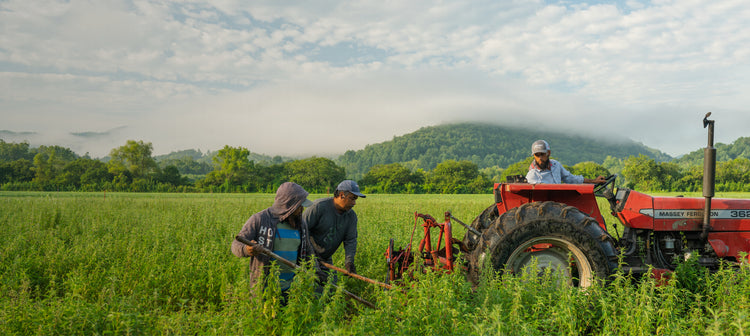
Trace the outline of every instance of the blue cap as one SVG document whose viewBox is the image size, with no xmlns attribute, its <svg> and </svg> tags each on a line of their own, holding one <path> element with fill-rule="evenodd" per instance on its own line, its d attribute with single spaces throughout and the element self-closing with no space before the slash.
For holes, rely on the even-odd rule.
<svg viewBox="0 0 750 336">
<path fill-rule="evenodd" d="M 337 186 L 336 190 L 349 192 L 362 198 L 365 198 L 366 196 L 360 192 L 360 189 L 358 185 L 355 181 L 351 180 L 344 180 Z"/>
</svg>

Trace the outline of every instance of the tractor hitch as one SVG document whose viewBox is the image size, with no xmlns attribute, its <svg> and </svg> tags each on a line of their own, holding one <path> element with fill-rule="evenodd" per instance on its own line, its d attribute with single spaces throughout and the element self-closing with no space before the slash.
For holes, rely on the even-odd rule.
<svg viewBox="0 0 750 336">
<path fill-rule="evenodd" d="M 452 219 L 469 228 L 472 232 L 477 231 L 454 217 L 449 211 L 444 214 L 444 222 L 438 223 L 436 219 L 428 214 L 422 214 L 415 212 L 414 216 L 415 220 L 414 227 L 410 241 L 406 248 L 394 250 L 394 240 L 391 239 L 385 254 L 388 267 L 388 274 L 386 279 L 386 283 L 403 278 L 403 274 L 405 273 L 415 261 L 415 254 L 420 256 L 423 260 L 422 269 L 454 271 L 456 259 L 459 251 L 466 252 L 461 241 L 452 237 Z M 412 245 L 414 237 L 414 232 L 421 218 L 422 221 L 423 237 L 420 241 L 417 253 L 412 254 Z M 438 229 L 437 238 L 433 245 L 433 236 L 431 233 L 432 229 Z"/>
</svg>

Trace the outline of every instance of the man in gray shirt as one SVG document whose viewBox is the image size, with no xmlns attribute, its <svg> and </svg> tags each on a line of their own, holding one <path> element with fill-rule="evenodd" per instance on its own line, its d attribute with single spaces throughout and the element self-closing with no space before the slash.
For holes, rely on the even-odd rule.
<svg viewBox="0 0 750 336">
<path fill-rule="evenodd" d="M 356 214 L 352 209 L 356 204 L 357 199 L 366 197 L 360 190 L 356 182 L 348 179 L 339 184 L 334 192 L 334 196 L 316 200 L 313 205 L 305 209 L 303 213 L 303 219 L 308 225 L 310 237 L 314 252 L 321 261 L 332 264 L 332 256 L 343 243 L 345 252 L 345 269 L 350 272 L 356 273 L 354 262 L 357 245 L 357 225 L 358 219 Z M 321 265 L 320 281 L 327 281 L 328 269 Z"/>
</svg>

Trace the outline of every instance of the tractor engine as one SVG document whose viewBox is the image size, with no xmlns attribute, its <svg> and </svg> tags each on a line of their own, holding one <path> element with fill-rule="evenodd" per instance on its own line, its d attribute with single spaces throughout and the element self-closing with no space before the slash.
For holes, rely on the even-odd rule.
<svg viewBox="0 0 750 336">
<path fill-rule="evenodd" d="M 639 192 L 627 189 L 619 189 L 615 198 L 614 213 L 625 227 L 623 235 L 619 242 L 620 248 L 625 258 L 625 269 L 638 273 L 646 272 L 648 265 L 658 268 L 673 270 L 680 260 L 684 260 L 696 252 L 700 256 L 699 263 L 710 268 L 718 267 L 720 259 L 730 262 L 739 262 L 743 257 L 741 252 L 750 250 L 750 200 L 730 199 L 714 199 L 710 210 L 711 226 L 706 239 L 703 238 L 704 198 L 699 198 L 650 196 Z"/>
</svg>

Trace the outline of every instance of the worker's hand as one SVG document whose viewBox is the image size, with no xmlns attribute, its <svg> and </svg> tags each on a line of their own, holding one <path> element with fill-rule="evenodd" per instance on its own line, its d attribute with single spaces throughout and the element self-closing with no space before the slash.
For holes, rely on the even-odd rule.
<svg viewBox="0 0 750 336">
<path fill-rule="evenodd" d="M 601 184 L 606 182 L 607 181 L 605 177 L 603 176 L 598 176 L 597 178 L 593 180 L 593 183 L 597 184 Z"/>
<path fill-rule="evenodd" d="M 602 176 L 599 176 L 595 179 L 591 179 L 585 178 L 583 179 L 583 183 L 589 183 L 599 185 L 603 184 L 607 182 L 607 180 L 606 178 Z"/>
<path fill-rule="evenodd" d="M 356 274 L 356 270 L 355 266 L 353 262 L 346 262 L 345 265 L 345 269 L 349 272 L 355 274 Z"/>
<path fill-rule="evenodd" d="M 254 256 L 258 254 L 258 253 L 255 248 L 251 245 L 245 245 L 245 254 L 249 255 L 250 256 Z M 252 243 L 256 243 L 256 241 L 252 240 L 251 241 Z"/>
</svg>

